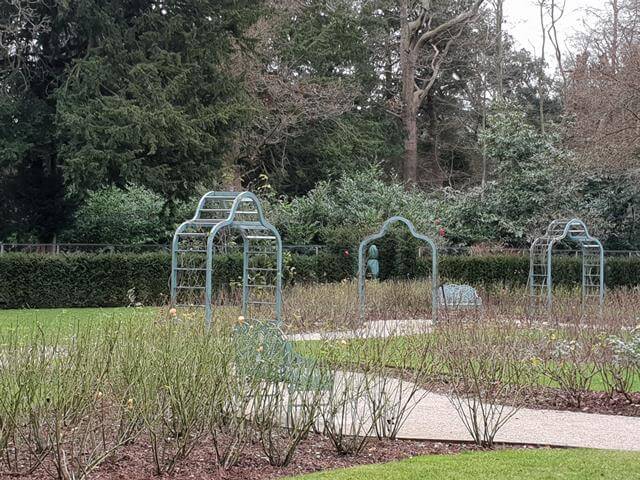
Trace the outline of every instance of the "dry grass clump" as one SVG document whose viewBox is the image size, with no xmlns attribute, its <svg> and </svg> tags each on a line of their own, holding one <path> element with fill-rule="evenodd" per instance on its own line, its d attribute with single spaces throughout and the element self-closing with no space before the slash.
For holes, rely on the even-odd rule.
<svg viewBox="0 0 640 480">
<path fill-rule="evenodd" d="M 606 328 L 614 331 L 623 328 L 633 328 L 640 323 L 640 289 L 620 289 L 606 292 L 605 305 L 601 308 L 596 301 L 582 302 L 579 287 L 570 288 L 559 287 L 554 290 L 553 305 L 550 311 L 543 306 L 532 307 L 528 292 L 521 288 L 490 287 L 479 289 L 484 305 L 483 312 L 486 317 L 509 319 L 529 324 L 538 323 L 543 323 L 555 325 L 590 325 L 600 328 Z"/>
<path fill-rule="evenodd" d="M 441 305 L 439 309 L 439 319 L 471 319 L 481 318 L 509 320 L 529 325 L 542 323 L 556 326 L 567 325 L 589 325 L 614 332 L 622 328 L 633 329 L 640 324 L 640 289 L 621 289 L 607 292 L 604 309 L 592 301 L 585 304 L 581 301 L 579 288 L 557 287 L 554 292 L 553 307 L 550 311 L 541 306 L 533 309 L 527 289 L 520 287 L 511 287 L 495 285 L 487 286 L 476 286 L 482 301 L 482 307 L 453 308 Z M 288 331 L 330 331 L 354 329 L 360 326 L 358 287 L 357 281 L 349 280 L 337 283 L 311 283 L 286 286 L 283 291 L 283 327 Z M 397 279 L 385 281 L 366 280 L 365 321 L 387 320 L 430 319 L 432 315 L 431 306 L 431 282 L 425 279 Z M 237 285 L 230 290 L 219 294 L 215 303 L 221 306 L 213 311 L 218 316 L 222 310 L 222 317 L 238 314 L 241 301 L 241 288 Z M 265 310 L 265 318 L 271 313 Z"/>
<path fill-rule="evenodd" d="M 440 320 L 455 319 L 502 319 L 517 322 L 523 325 L 544 324 L 557 326 L 566 325 L 587 325 L 613 332 L 623 329 L 632 329 L 640 324 L 640 289 L 624 289 L 608 292 L 604 309 L 593 303 L 582 304 L 579 288 L 558 288 L 554 293 L 553 309 L 549 311 L 545 308 L 532 308 L 528 293 L 522 288 L 494 286 L 481 287 L 477 289 L 482 300 L 482 307 L 455 308 L 440 306 L 439 313 Z M 345 281 L 340 283 L 295 285 L 284 289 L 283 295 L 284 301 L 283 315 L 286 329 L 292 331 L 332 331 L 358 328 L 360 324 L 357 281 Z M 431 283 L 425 280 L 393 280 L 381 282 L 368 280 L 366 287 L 365 321 L 388 320 L 430 319 L 432 315 L 431 308 Z"/>
<path fill-rule="evenodd" d="M 285 289 L 283 314 L 288 329 L 295 331 L 321 330 L 326 331 L 352 329 L 357 328 L 361 323 L 359 309 L 358 286 L 357 281 L 344 281 L 339 283 L 296 285 Z M 365 319 L 369 321 L 396 319 L 429 319 L 431 315 L 431 285 L 428 281 L 410 280 L 392 280 L 384 282 L 367 281 Z"/>
</svg>

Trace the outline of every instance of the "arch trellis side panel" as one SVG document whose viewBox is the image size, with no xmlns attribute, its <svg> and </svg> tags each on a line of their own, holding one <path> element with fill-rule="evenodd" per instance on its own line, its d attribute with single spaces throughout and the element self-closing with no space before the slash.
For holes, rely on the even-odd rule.
<svg viewBox="0 0 640 480">
<path fill-rule="evenodd" d="M 214 260 L 216 253 L 216 242 L 226 229 L 233 229 L 241 235 L 243 246 L 242 313 L 248 320 L 281 322 L 282 296 L 282 241 L 277 229 L 266 220 L 259 200 L 252 192 L 208 192 L 200 200 L 194 217 L 180 225 L 174 235 L 172 246 L 171 302 L 175 308 L 186 307 L 204 307 L 206 324 L 210 325 L 213 317 L 214 275 Z"/>
<path fill-rule="evenodd" d="M 438 285 L 438 261 L 437 248 L 435 242 L 428 236 L 418 233 L 412 223 L 406 218 L 399 216 L 393 216 L 385 221 L 378 233 L 369 236 L 362 240 L 359 246 L 358 257 L 358 283 L 359 305 L 359 312 L 361 321 L 365 319 L 365 312 L 366 294 L 365 287 L 367 263 L 365 259 L 367 247 L 373 242 L 385 236 L 390 227 L 397 223 L 401 223 L 405 225 L 413 237 L 426 243 L 429 247 L 431 251 L 432 263 L 431 278 L 432 300 L 432 319 L 435 323 L 437 319 L 438 307 L 438 297 L 437 293 Z"/>
<path fill-rule="evenodd" d="M 570 241 L 581 246 L 582 257 L 582 287 L 581 292 L 583 304 L 590 299 L 597 299 L 599 305 L 603 306 L 605 291 L 605 263 L 603 246 L 598 239 L 590 235 L 586 226 L 582 220 L 575 218 L 570 220 L 562 219 L 551 222 L 544 235 L 535 239 L 530 248 L 529 292 L 532 307 L 542 303 L 550 310 L 553 300 L 553 282 L 552 259 L 554 246 L 563 241 Z"/>
</svg>

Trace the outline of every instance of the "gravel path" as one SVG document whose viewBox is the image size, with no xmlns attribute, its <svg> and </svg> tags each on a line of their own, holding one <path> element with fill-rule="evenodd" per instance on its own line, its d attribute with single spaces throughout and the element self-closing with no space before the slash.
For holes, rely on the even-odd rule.
<svg viewBox="0 0 640 480">
<path fill-rule="evenodd" d="M 564 411 L 525 408 L 517 411 L 499 431 L 495 438 L 497 442 L 565 447 L 573 447 L 618 450 L 640 451 L 640 417 L 595 414 Z M 369 381 L 369 391 L 377 399 L 376 386 L 384 383 L 386 392 L 390 393 L 393 399 L 411 399 L 410 392 L 415 391 L 414 400 L 409 404 L 408 414 L 397 435 L 400 439 L 450 441 L 472 441 L 472 438 L 447 395 L 429 392 L 416 387 L 410 382 L 387 378 L 384 382 Z M 370 404 L 361 396 L 346 412 L 345 425 L 361 425 L 368 428 L 371 421 Z M 342 371 L 336 373 L 334 394 L 345 388 L 350 388 L 352 392 L 358 390 L 354 385 L 362 384 L 364 376 L 359 373 Z M 513 412 L 513 407 L 499 406 L 504 413 Z M 339 392 L 334 397 L 341 397 Z M 392 410 L 388 415 L 395 415 Z"/>
<path fill-rule="evenodd" d="M 383 338 L 391 336 L 413 335 L 431 332 L 432 321 L 430 319 L 417 319 L 413 320 L 387 320 L 366 322 L 364 327 L 354 330 L 350 330 L 326 332 L 315 332 L 287 335 L 286 338 L 291 341 L 343 340 L 341 339 L 368 338 Z"/>
<path fill-rule="evenodd" d="M 640 417 L 634 417 L 536 409 L 520 409 L 499 431 L 495 440 L 501 442 L 548 445 L 555 446 L 640 451 Z M 419 390 L 415 398 L 419 399 L 409 414 L 401 428 L 398 437 L 404 439 L 456 441 L 472 441 L 471 437 L 450 400 L 445 395 Z M 358 330 L 290 335 L 286 337 L 292 341 L 335 340 L 355 338 L 379 338 L 394 335 L 403 335 L 425 333 L 429 332 L 432 324 L 431 320 L 389 320 L 370 322 Z M 397 384 L 398 389 L 411 389 L 410 383 Z M 339 377 L 346 375 L 351 377 L 353 373 L 337 373 L 336 382 L 340 382 Z M 390 385 L 398 380 L 389 379 Z M 361 404 L 361 411 L 367 409 Z M 511 407 L 504 407 L 507 412 Z"/>
<path fill-rule="evenodd" d="M 498 433 L 496 441 L 537 444 L 558 446 L 640 451 L 640 417 L 632 417 L 549 410 L 520 409 Z M 401 429 L 399 437 L 409 439 L 457 440 L 472 440 L 448 398 L 442 394 L 427 393 L 418 403 L 408 417 Z"/>
</svg>

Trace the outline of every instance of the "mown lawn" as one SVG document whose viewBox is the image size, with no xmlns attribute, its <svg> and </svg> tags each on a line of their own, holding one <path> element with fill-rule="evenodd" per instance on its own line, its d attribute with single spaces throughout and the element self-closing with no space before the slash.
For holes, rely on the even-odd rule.
<svg viewBox="0 0 640 480">
<path fill-rule="evenodd" d="M 58 309 L 32 309 L 0 310 L 0 337 L 5 344 L 9 339 L 28 339 L 36 335 L 40 336 L 48 343 L 52 343 L 58 338 L 66 338 L 78 331 L 95 330 L 109 325 L 127 321 L 142 322 L 151 321 L 159 317 L 160 311 L 159 307 L 121 308 L 80 308 Z"/>
<path fill-rule="evenodd" d="M 102 329 L 112 330 L 119 325 L 137 323 L 147 323 L 169 318 L 168 307 L 114 307 L 110 308 L 70 308 L 48 309 L 16 309 L 0 310 L 0 345 L 15 341 L 27 343 L 37 335 L 39 343 L 43 340 L 48 344 L 73 337 L 78 332 L 98 332 Z M 217 318 L 227 317 L 232 318 L 238 317 L 235 306 L 228 309 L 218 308 L 215 313 Z M 179 312 L 179 319 L 187 319 L 200 318 L 201 312 Z"/>
<path fill-rule="evenodd" d="M 371 362 L 378 364 L 382 362 L 388 367 L 406 369 L 425 361 L 423 358 L 416 358 L 416 355 L 423 355 L 423 351 L 415 346 L 420 344 L 420 335 L 403 337 L 343 340 L 339 341 L 302 341 L 296 342 L 296 348 L 301 354 L 320 359 L 330 359 L 331 363 L 360 364 Z M 606 386 L 601 374 L 597 372 L 591 380 L 590 390 L 597 392 L 606 391 Z M 537 386 L 555 388 L 560 387 L 557 383 L 541 374 L 531 382 Z M 634 376 L 630 391 L 640 391 L 640 376 Z M 439 365 L 439 362 L 434 362 L 431 356 L 429 362 Z M 448 373 L 444 370 L 440 370 L 442 376 Z M 429 343 L 425 340 L 425 344 Z"/>
<path fill-rule="evenodd" d="M 313 480 L 327 479 L 336 480 L 485 480 L 620 480 L 640 479 L 640 452 L 625 452 L 561 449 L 541 449 L 539 450 L 520 450 L 466 453 L 462 454 L 418 457 L 398 462 L 329 471 L 296 477 L 296 479 Z"/>
</svg>

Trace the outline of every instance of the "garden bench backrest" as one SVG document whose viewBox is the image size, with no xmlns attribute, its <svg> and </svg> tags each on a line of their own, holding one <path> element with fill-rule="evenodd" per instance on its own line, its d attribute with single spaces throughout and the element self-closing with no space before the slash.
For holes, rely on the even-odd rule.
<svg viewBox="0 0 640 480">
<path fill-rule="evenodd" d="M 439 305 L 447 308 L 482 307 L 482 300 L 475 288 L 468 285 L 450 284 L 442 284 L 438 291 Z"/>
</svg>

